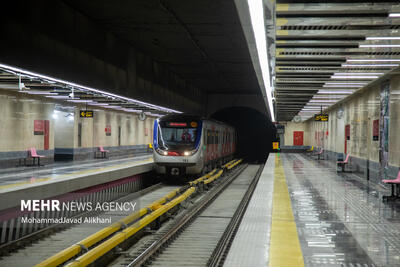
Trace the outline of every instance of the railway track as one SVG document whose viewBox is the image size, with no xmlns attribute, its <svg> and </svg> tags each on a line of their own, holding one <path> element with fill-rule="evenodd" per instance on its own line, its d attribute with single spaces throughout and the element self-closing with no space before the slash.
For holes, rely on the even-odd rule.
<svg viewBox="0 0 400 267">
<path fill-rule="evenodd" d="M 229 246 L 229 240 L 232 240 L 235 227 L 240 221 L 240 207 L 246 204 L 245 197 L 251 195 L 251 187 L 256 184 L 260 168 L 258 165 L 239 165 L 242 160 L 234 160 L 224 165 L 222 169 L 215 170 L 183 186 L 168 186 L 159 184 L 147 189 L 129 195 L 117 200 L 122 202 L 131 201 L 140 202 L 141 209 L 133 213 L 129 214 L 118 212 L 107 212 L 95 215 L 99 217 L 112 217 L 115 223 L 106 227 L 102 226 L 95 227 L 84 223 L 72 225 L 60 231 L 52 233 L 20 249 L 15 250 L 0 259 L 0 266 L 88 266 L 103 266 L 109 264 L 113 266 L 133 266 L 152 263 L 164 266 L 171 264 L 177 266 L 183 261 L 186 266 L 189 259 L 167 259 L 161 258 L 157 261 L 148 261 L 156 255 L 177 255 L 173 253 L 191 255 L 192 260 L 197 259 L 194 265 L 203 266 L 209 264 L 203 259 L 220 262 Z M 160 253 L 167 243 L 175 245 L 169 247 L 170 251 Z M 179 242 L 175 243 L 171 240 L 182 238 Z M 178 234 L 187 228 L 182 237 Z M 180 251 L 180 245 L 183 250 L 191 249 L 185 252 Z"/>
<path fill-rule="evenodd" d="M 62 230 L 50 234 L 46 237 L 38 239 L 32 242 L 26 241 L 27 245 L 10 253 L 7 255 L 0 258 L 0 266 L 16 266 L 21 267 L 28 266 L 32 266 L 41 262 L 69 246 L 78 242 L 83 238 L 98 231 L 106 226 L 103 224 L 81 223 L 83 224 L 76 224 L 66 227 Z M 169 186 L 158 184 L 142 190 L 128 195 L 115 201 L 123 202 L 128 201 L 133 201 L 137 203 L 150 203 L 160 198 L 169 192 L 178 188 L 180 186 Z M 118 220 L 130 214 L 122 211 L 120 212 L 106 212 L 95 215 L 100 218 L 112 218 L 112 222 Z M 37 233 L 34 235 L 42 235 L 45 233 Z M 24 242 L 22 239 L 18 242 Z"/>
<path fill-rule="evenodd" d="M 121 255 L 122 256 L 109 265 L 114 267 L 127 266 L 219 266 L 222 264 L 241 219 L 256 185 L 262 169 L 261 165 L 244 166 L 234 175 L 230 177 L 218 187 L 207 195 L 201 198 L 197 199 L 192 208 L 186 213 L 179 216 L 172 222 L 161 228 L 159 232 Z"/>
</svg>

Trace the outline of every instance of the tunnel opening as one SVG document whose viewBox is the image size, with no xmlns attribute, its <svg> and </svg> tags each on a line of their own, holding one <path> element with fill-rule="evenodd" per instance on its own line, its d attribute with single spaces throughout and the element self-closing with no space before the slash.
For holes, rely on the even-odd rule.
<svg viewBox="0 0 400 267">
<path fill-rule="evenodd" d="M 272 150 L 272 143 L 276 136 L 276 128 L 270 119 L 255 109 L 244 107 L 228 107 L 230 108 L 225 108 L 216 112 L 210 116 L 213 119 L 230 124 L 236 128 L 238 135 L 238 143 L 236 152 L 236 156 L 243 158 L 246 162 L 259 163 L 264 163 L 267 159 L 269 154 Z"/>
</svg>

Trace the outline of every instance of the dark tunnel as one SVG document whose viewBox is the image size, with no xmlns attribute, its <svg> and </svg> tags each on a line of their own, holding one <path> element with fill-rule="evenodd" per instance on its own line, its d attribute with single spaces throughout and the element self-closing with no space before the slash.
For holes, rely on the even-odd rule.
<svg viewBox="0 0 400 267">
<path fill-rule="evenodd" d="M 276 135 L 276 129 L 272 122 L 267 117 L 256 110 L 245 107 L 231 107 L 220 110 L 210 116 L 211 118 L 223 122 L 225 122 L 235 127 L 238 133 L 238 138 L 237 157 L 241 157 L 248 162 L 256 162 L 261 163 L 265 162 L 269 154 L 272 150 L 272 143 Z"/>
</svg>

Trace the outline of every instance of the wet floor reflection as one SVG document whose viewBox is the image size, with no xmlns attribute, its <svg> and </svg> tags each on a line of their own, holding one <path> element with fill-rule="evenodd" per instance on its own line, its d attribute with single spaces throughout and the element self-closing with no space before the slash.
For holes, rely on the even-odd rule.
<svg viewBox="0 0 400 267">
<path fill-rule="evenodd" d="M 389 205 L 382 203 L 381 198 L 382 193 L 374 187 L 347 176 L 337 175 L 335 169 L 325 167 L 300 155 L 290 154 L 283 154 L 282 159 L 292 199 L 293 211 L 295 216 L 306 265 L 311 266 L 400 266 L 400 213 L 397 205 Z"/>
</svg>

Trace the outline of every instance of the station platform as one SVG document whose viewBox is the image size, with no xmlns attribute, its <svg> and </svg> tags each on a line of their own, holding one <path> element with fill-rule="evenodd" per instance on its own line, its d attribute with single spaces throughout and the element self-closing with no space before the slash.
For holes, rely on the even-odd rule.
<svg viewBox="0 0 400 267">
<path fill-rule="evenodd" d="M 27 196 L 31 199 L 42 199 L 67 193 L 84 188 L 101 184 L 138 174 L 147 172 L 153 170 L 153 160 L 152 155 L 142 155 L 142 156 L 92 160 L 82 161 L 75 161 L 56 163 L 41 167 L 9 168 L 0 171 L 0 193 L 3 199 L 0 203 L 0 211 L 18 205 L 22 195 Z"/>
<path fill-rule="evenodd" d="M 285 153 L 270 155 L 225 261 L 225 266 L 400 266 L 400 203 L 382 203 L 382 196 L 390 194 L 385 188 L 349 173 L 336 173 L 336 167 L 321 161 L 317 161 L 303 154 Z"/>
</svg>

